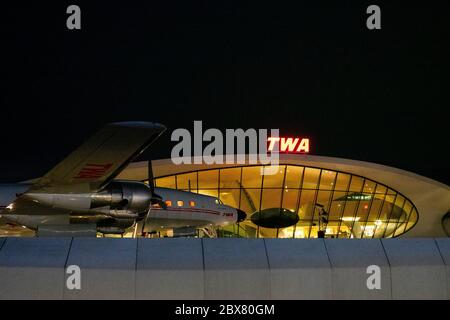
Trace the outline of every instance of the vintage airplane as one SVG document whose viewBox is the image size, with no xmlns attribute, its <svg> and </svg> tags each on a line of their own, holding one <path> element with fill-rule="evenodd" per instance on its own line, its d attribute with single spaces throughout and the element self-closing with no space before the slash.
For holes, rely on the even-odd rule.
<svg viewBox="0 0 450 320">
<path fill-rule="evenodd" d="M 0 218 L 8 223 L 23 226 L 35 230 L 38 236 L 94 236 L 97 232 L 123 234 L 125 230 L 139 223 L 142 232 L 150 233 L 166 229 L 181 230 L 180 234 L 188 230 L 189 235 L 198 228 L 224 225 L 242 221 L 247 217 L 244 212 L 226 205 L 217 198 L 185 191 L 154 187 L 151 162 L 149 162 L 149 185 L 139 181 L 115 180 L 119 173 L 161 135 L 166 129 L 162 124 L 143 122 L 120 122 L 107 125 L 45 175 L 30 182 L 0 185 Z"/>
</svg>

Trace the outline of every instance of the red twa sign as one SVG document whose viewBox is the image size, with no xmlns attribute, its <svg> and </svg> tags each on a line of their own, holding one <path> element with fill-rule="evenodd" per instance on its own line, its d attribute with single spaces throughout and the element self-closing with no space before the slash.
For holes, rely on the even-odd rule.
<svg viewBox="0 0 450 320">
<path fill-rule="evenodd" d="M 113 164 L 112 163 L 108 163 L 106 164 L 86 164 L 74 178 L 77 179 L 87 179 L 100 178 L 111 168 Z"/>
<path fill-rule="evenodd" d="M 268 151 L 272 152 L 273 151 L 278 151 L 282 153 L 309 153 L 309 138 L 300 138 L 272 137 L 268 137 Z"/>
</svg>

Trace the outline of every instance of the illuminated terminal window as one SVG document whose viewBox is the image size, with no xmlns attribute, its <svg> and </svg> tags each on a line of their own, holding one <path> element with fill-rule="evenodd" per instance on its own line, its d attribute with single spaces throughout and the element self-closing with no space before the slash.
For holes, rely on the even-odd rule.
<svg viewBox="0 0 450 320">
<path fill-rule="evenodd" d="M 219 236 L 230 237 L 293 238 L 313 238 L 324 235 L 325 238 L 383 238 L 396 237 L 410 230 L 418 221 L 418 213 L 413 203 L 398 192 L 385 185 L 364 177 L 334 170 L 292 165 L 281 165 L 277 173 L 273 175 L 261 175 L 263 167 L 258 165 L 202 170 L 155 178 L 155 182 L 158 187 L 164 187 L 193 192 L 215 197 L 217 204 L 225 204 L 242 210 L 247 213 L 247 219 L 239 224 L 229 225 L 218 230 Z M 177 206 L 183 206 L 182 201 L 177 201 Z M 194 201 L 189 201 L 189 206 L 195 206 Z"/>
<path fill-rule="evenodd" d="M 196 203 L 195 205 L 195 201 L 189 201 L 189 205 L 192 207 L 195 207 Z"/>
<path fill-rule="evenodd" d="M 170 200 L 166 200 L 165 203 L 167 206 L 167 207 L 171 207 L 172 205 L 172 201 Z"/>
<path fill-rule="evenodd" d="M 182 207 L 180 206 L 184 206 L 184 201 L 180 200 L 177 201 L 177 206 Z"/>
</svg>

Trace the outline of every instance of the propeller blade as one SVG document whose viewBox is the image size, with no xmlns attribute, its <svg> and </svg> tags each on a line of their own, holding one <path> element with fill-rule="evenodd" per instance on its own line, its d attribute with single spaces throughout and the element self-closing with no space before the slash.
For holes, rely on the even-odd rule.
<svg viewBox="0 0 450 320">
<path fill-rule="evenodd" d="M 151 204 L 159 204 L 163 209 L 167 209 L 167 205 L 166 204 L 163 200 L 161 196 L 157 195 L 155 192 L 155 187 L 153 171 L 152 166 L 152 162 L 150 159 L 148 162 L 148 183 L 151 193 Z"/>
<path fill-rule="evenodd" d="M 154 188 L 155 186 L 154 183 L 154 179 L 152 166 L 152 162 L 150 159 L 148 162 L 148 183 L 150 190 L 153 196 L 154 192 Z"/>
<path fill-rule="evenodd" d="M 153 171 L 152 166 L 152 162 L 150 159 L 148 162 L 148 184 L 151 194 L 151 198 L 150 205 L 146 214 L 143 220 L 141 232 L 141 235 L 145 234 L 144 233 L 146 221 L 148 218 L 151 208 L 152 205 L 157 204 L 162 208 L 166 210 L 167 208 L 167 204 L 163 200 L 161 196 L 155 193 L 155 185 Z"/>
</svg>

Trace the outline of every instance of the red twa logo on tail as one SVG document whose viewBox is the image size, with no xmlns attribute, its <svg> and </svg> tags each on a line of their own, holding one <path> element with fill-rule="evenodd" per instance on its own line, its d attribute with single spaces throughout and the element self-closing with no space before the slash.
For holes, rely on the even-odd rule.
<svg viewBox="0 0 450 320">
<path fill-rule="evenodd" d="M 86 179 L 99 178 L 101 177 L 111 168 L 113 164 L 111 163 L 107 163 L 109 164 L 86 164 L 74 178 L 77 179 Z"/>
</svg>

